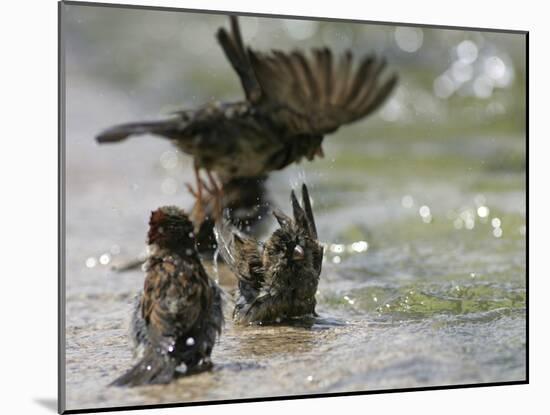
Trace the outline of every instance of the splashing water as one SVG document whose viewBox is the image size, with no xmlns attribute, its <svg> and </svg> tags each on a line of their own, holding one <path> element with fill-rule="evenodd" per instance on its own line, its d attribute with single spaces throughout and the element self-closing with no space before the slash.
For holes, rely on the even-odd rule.
<svg viewBox="0 0 550 415">
<path fill-rule="evenodd" d="M 212 263 L 212 269 L 214 273 L 215 277 L 214 278 L 217 284 L 219 281 L 219 277 L 218 262 L 218 258 L 220 253 L 220 249 L 218 245 L 216 245 L 216 248 L 213 254 Z"/>
</svg>

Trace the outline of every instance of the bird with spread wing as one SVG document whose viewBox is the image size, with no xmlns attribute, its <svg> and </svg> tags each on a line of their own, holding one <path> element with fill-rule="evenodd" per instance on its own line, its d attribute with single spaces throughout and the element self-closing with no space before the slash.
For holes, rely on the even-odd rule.
<svg viewBox="0 0 550 415">
<path fill-rule="evenodd" d="M 317 230 L 307 185 L 302 184 L 302 206 L 291 190 L 292 218 L 279 210 L 272 211 L 279 226 L 264 243 L 237 231 L 227 220 L 216 221 L 215 234 L 222 257 L 237 278 L 238 284 L 235 299 L 234 318 L 236 322 L 245 324 L 258 323 L 264 324 L 283 323 L 306 317 L 315 317 L 316 295 L 321 271 L 324 248 L 318 240 Z"/>
<path fill-rule="evenodd" d="M 360 120 L 379 108 L 397 84 L 397 75 L 384 76 L 385 60 L 374 55 L 367 55 L 356 62 L 351 51 L 344 52 L 337 60 L 329 48 L 313 49 L 309 55 L 297 50 L 289 52 L 274 50 L 266 53 L 244 46 L 237 17 L 230 16 L 230 31 L 220 27 L 217 38 L 228 60 L 240 79 L 246 99 L 240 102 L 222 103 L 211 103 L 197 109 L 180 111 L 168 118 L 158 121 L 128 123 L 109 128 L 96 136 L 99 143 L 119 142 L 133 135 L 150 134 L 170 139 L 180 150 L 192 156 L 197 180 L 195 195 L 197 199 L 193 218 L 196 226 L 201 224 L 206 217 L 204 184 L 199 175 L 200 169 L 215 173 L 221 182 L 223 189 L 232 189 L 237 195 L 224 193 L 224 207 L 249 208 L 244 218 L 258 218 L 258 208 L 265 202 L 264 181 L 269 172 L 281 169 L 302 159 L 313 160 L 315 156 L 323 156 L 322 142 L 325 135 L 335 132 L 340 126 Z M 244 206 L 239 202 L 243 183 L 247 189 Z M 232 218 L 237 222 L 243 218 Z"/>
</svg>

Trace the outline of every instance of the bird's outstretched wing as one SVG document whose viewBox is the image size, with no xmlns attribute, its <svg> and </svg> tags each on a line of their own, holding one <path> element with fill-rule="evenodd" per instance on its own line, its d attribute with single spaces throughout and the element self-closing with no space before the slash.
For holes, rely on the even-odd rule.
<svg viewBox="0 0 550 415">
<path fill-rule="evenodd" d="M 220 28 L 217 33 L 217 38 L 224 51 L 226 56 L 233 68 L 237 73 L 240 79 L 248 101 L 255 103 L 261 98 L 261 91 L 260 86 L 257 80 L 250 62 L 248 54 L 243 43 L 238 21 L 236 16 L 230 16 L 231 33 L 228 33 L 224 28 Z"/>
<path fill-rule="evenodd" d="M 244 46 L 236 17 L 231 15 L 231 35 L 223 28 L 218 31 L 218 38 L 228 59 L 239 76 L 248 100 L 252 103 L 264 108 L 273 121 L 287 129 L 291 135 L 308 134 L 321 135 L 335 131 L 339 126 L 359 120 L 379 108 L 395 87 L 397 80 L 397 75 L 383 76 L 386 64 L 385 59 L 372 55 L 365 56 L 358 64 L 354 64 L 354 57 L 352 52 L 348 50 L 336 62 L 332 52 L 327 48 L 313 49 L 310 57 L 300 51 L 284 52 L 276 50 L 266 53 L 258 52 Z"/>
<path fill-rule="evenodd" d="M 303 207 L 300 205 L 293 190 L 291 192 L 291 200 L 293 211 L 294 220 L 297 226 L 305 232 L 311 239 L 316 240 L 318 239 L 317 231 L 309 194 L 306 184 L 302 184 L 302 203 Z"/>
<path fill-rule="evenodd" d="M 311 252 L 313 262 L 312 264 L 318 276 L 321 272 L 324 249 L 318 240 L 318 235 L 312 208 L 308 189 L 305 183 L 302 186 L 302 207 L 299 202 L 293 190 L 291 193 L 291 201 L 293 212 L 295 226 L 298 231 L 308 236 L 310 241 L 306 242 L 306 246 Z"/>
<path fill-rule="evenodd" d="M 382 104 L 396 85 L 397 79 L 395 75 L 383 80 L 382 74 L 386 64 L 384 59 L 371 55 L 365 57 L 354 70 L 353 65 L 353 54 L 348 50 L 340 59 L 338 63 L 334 63 L 333 53 L 327 48 L 313 50 L 311 59 L 299 51 L 288 53 L 276 51 L 266 54 L 249 50 L 250 61 L 262 90 L 263 104 L 272 107 L 275 120 L 284 124 L 293 134 L 325 134 L 335 131 L 339 126 L 356 121 L 370 114 Z"/>
<path fill-rule="evenodd" d="M 228 265 L 239 280 L 241 288 L 245 287 L 255 291 L 260 289 L 264 279 L 264 275 L 258 241 L 251 237 L 243 234 L 232 225 L 227 217 L 217 221 L 215 227 L 215 235 L 221 256 Z"/>
</svg>

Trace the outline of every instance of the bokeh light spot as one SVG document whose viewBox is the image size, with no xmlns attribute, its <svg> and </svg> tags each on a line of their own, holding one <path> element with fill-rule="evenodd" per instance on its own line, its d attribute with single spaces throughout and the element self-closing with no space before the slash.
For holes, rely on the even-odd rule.
<svg viewBox="0 0 550 415">
<path fill-rule="evenodd" d="M 395 40 L 399 48 L 404 51 L 409 53 L 413 53 L 419 50 L 423 43 L 423 33 L 422 29 L 413 27 L 398 27 L 395 29 L 394 36 Z"/>
</svg>

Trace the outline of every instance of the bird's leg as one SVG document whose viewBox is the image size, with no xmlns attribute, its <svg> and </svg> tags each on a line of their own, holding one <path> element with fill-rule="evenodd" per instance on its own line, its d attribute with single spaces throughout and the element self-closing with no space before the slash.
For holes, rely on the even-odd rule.
<svg viewBox="0 0 550 415">
<path fill-rule="evenodd" d="M 203 186 L 207 191 L 213 199 L 212 204 L 213 206 L 211 215 L 213 220 L 216 221 L 221 218 L 222 214 L 223 204 L 223 188 L 214 177 L 211 171 L 205 168 L 208 180 L 208 184 L 201 180 Z"/>
<path fill-rule="evenodd" d="M 190 184 L 186 182 L 186 187 L 196 200 L 192 213 L 192 219 L 195 224 L 196 231 L 199 232 L 203 224 L 210 219 L 214 222 L 222 217 L 223 201 L 223 194 L 222 187 L 212 173 L 212 172 L 205 168 L 207 177 L 206 180 L 202 178 L 198 167 L 195 163 L 194 168 L 196 183 L 196 189 Z"/>
<path fill-rule="evenodd" d="M 204 183 L 200 177 L 199 165 L 195 161 L 193 165 L 194 172 L 196 184 L 196 189 L 193 188 L 191 184 L 185 183 L 186 187 L 196 200 L 195 205 L 193 209 L 193 215 L 195 219 L 196 226 L 200 226 L 204 219 L 205 215 L 203 205 L 203 195 L 202 188 Z"/>
<path fill-rule="evenodd" d="M 195 176 L 197 189 L 196 193 L 196 197 L 197 201 L 196 203 L 197 213 L 200 218 L 204 218 L 204 210 L 202 204 L 202 182 L 200 176 L 199 168 L 197 162 L 196 164 L 196 160 L 193 165 L 194 169 Z"/>
<path fill-rule="evenodd" d="M 215 179 L 210 171 L 206 169 L 207 175 L 209 179 L 212 186 L 213 191 L 214 203 L 214 220 L 220 219 L 222 215 L 223 205 L 223 188 Z"/>
</svg>

